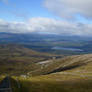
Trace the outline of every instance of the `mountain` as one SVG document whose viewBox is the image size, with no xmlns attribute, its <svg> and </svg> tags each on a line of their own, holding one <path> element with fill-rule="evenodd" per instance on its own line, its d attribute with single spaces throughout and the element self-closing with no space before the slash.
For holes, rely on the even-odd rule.
<svg viewBox="0 0 92 92">
<path fill-rule="evenodd" d="M 91 37 L 74 36 L 65 36 L 53 34 L 43 34 L 35 33 L 23 34 L 7 33 L 0 33 L 0 44 L 17 44 L 22 45 L 27 48 L 28 48 L 41 52 L 46 52 L 57 54 L 68 55 L 85 54 L 92 53 L 92 46 L 91 41 L 92 43 Z"/>
<path fill-rule="evenodd" d="M 25 74 L 36 69 L 39 69 L 40 67 L 41 66 L 36 64 L 36 63 L 46 60 L 50 59 L 55 56 L 58 56 L 56 55 L 52 54 L 54 55 L 43 53 L 42 53 L 35 51 L 32 50 L 24 47 L 20 45 L 12 44 L 3 44 L 5 45 L 0 45 L 0 74 L 7 74 L 16 75 Z"/>
<path fill-rule="evenodd" d="M 43 92 L 44 89 L 44 92 L 92 92 L 92 85 L 91 87 L 92 83 L 92 54 L 86 54 L 84 55 L 80 55 L 70 56 L 57 60 L 55 60 L 51 65 L 51 62 L 49 62 L 45 63 L 45 67 L 44 72 L 47 74 L 43 75 L 34 77 L 31 76 L 27 77 L 23 77 L 21 76 L 17 78 L 19 81 L 21 85 L 21 90 L 22 92 L 26 92 L 27 89 L 27 92 Z M 16 80 L 16 77 L 13 78 Z M 49 67 L 47 66 L 48 64 L 49 66 Z M 53 64 L 53 68 L 52 66 Z M 47 67 L 49 68 L 46 68 Z M 16 84 L 16 81 L 15 82 Z"/>
<path fill-rule="evenodd" d="M 92 86 L 91 88 L 92 82 L 92 54 L 77 55 L 60 57 L 60 54 L 58 59 L 58 55 L 51 54 L 38 52 L 25 47 L 21 45 L 15 44 L 3 44 L 1 45 L 0 46 L 0 75 L 3 75 L 2 77 L 0 76 L 0 80 L 6 75 L 8 74 L 9 75 L 13 78 L 11 78 L 12 89 L 16 91 L 13 92 L 27 92 L 43 92 L 44 89 L 44 92 L 82 92 L 91 92 L 92 90 Z M 20 85 L 20 88 L 18 88 L 18 85 Z"/>
<path fill-rule="evenodd" d="M 92 63 L 92 54 L 86 54 L 84 55 L 77 55 L 65 57 L 60 59 L 51 60 L 47 61 L 49 62 L 45 61 L 37 64 L 39 64 L 43 67 L 42 68 L 38 70 L 39 71 L 32 73 L 34 72 L 30 73 L 32 72 L 29 73 L 34 75 L 35 74 L 46 75 L 59 72 L 72 70 L 76 71 L 73 69 L 81 69 L 81 67 L 87 67 L 87 65 L 91 65 Z M 90 72 L 92 71 L 92 67 L 90 67 L 90 71 L 85 68 L 86 70 L 86 71 L 83 69 L 84 72 L 87 72 L 85 71 Z M 81 72 L 82 74 L 82 71 Z"/>
<path fill-rule="evenodd" d="M 65 41 L 91 41 L 91 37 L 76 36 L 66 36 L 54 34 L 47 34 L 33 33 L 23 33 L 25 34 L 21 33 L 12 33 L 0 32 L 0 39 L 2 43 L 5 43 L 7 40 L 9 44 L 10 41 L 10 43 L 13 42 L 11 43 L 15 42 L 19 43 L 18 42 L 22 43 L 23 42 L 27 42 L 25 43 L 32 41 L 46 41 L 44 40 L 53 41 L 62 41 L 60 40 Z"/>
<path fill-rule="evenodd" d="M 0 45 L 0 73 L 3 74 L 8 74 L 6 73 L 14 75 L 28 74 L 26 75 L 30 76 L 45 75 L 58 72 L 74 69 L 85 65 L 91 62 L 92 58 L 92 54 L 78 55 L 70 56 L 64 57 L 66 56 L 51 54 L 38 52 L 24 47 L 20 45 L 12 44 L 3 44 L 5 45 Z"/>
</svg>

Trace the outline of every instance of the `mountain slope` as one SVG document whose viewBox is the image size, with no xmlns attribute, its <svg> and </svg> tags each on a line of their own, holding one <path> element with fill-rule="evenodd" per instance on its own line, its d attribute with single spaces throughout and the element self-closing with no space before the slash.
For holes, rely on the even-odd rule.
<svg viewBox="0 0 92 92">
<path fill-rule="evenodd" d="M 36 62 L 37 62 L 41 61 L 40 62 L 44 60 L 52 58 L 54 56 L 56 55 L 54 55 L 46 54 L 34 51 L 30 49 L 22 47 L 22 46 L 14 44 L 12 45 L 7 44 L 9 45 L 0 45 L 0 74 L 4 73 L 5 74 L 16 74 L 14 75 L 19 74 L 26 74 L 28 72 L 32 71 L 36 69 L 39 69 L 40 67 L 40 65 L 37 65 Z"/>
<path fill-rule="evenodd" d="M 56 67 L 52 67 L 54 68 L 53 72 L 54 73 L 50 72 L 52 74 L 50 74 L 39 76 L 26 78 L 26 79 L 22 77 L 18 77 L 19 82 L 20 80 L 21 87 L 21 91 L 24 92 L 27 90 L 27 92 L 44 92 L 42 91 L 47 92 L 92 92 L 92 85 L 91 87 L 92 83 L 92 54 L 85 54 L 87 55 L 82 55 L 72 56 L 62 59 L 61 58 L 58 62 L 59 64 L 57 68 Z M 59 72 L 55 70 L 59 69 Z M 78 67 L 73 67 L 74 66 L 76 65 Z M 67 68 L 67 67 L 71 67 L 73 68 Z M 61 68 L 61 72 L 60 70 Z M 63 72 L 62 70 L 63 68 Z M 16 77 L 15 78 L 16 80 Z"/>
<path fill-rule="evenodd" d="M 38 73 L 41 74 L 47 75 L 48 74 L 60 72 L 65 71 L 71 70 L 83 67 L 83 66 L 87 66 L 87 64 L 91 64 L 92 62 L 92 54 L 87 54 L 83 55 L 79 55 L 64 57 L 66 58 L 52 60 L 49 62 L 41 64 L 42 66 L 42 67 L 39 71 Z M 34 73 L 36 73 L 35 71 Z"/>
<path fill-rule="evenodd" d="M 79 68 L 88 64 L 92 62 L 92 54 L 78 55 L 73 56 L 69 56 L 62 58 L 60 58 L 61 56 L 54 55 L 48 54 L 37 52 L 27 48 L 25 48 L 19 45 L 1 45 L 0 48 L 0 71 L 1 75 L 3 73 L 16 74 L 14 75 L 19 74 L 19 75 L 24 74 L 30 76 L 45 75 L 58 72 L 65 71 L 66 71 Z M 59 57 L 59 60 L 58 58 L 52 58 L 54 57 Z"/>
</svg>

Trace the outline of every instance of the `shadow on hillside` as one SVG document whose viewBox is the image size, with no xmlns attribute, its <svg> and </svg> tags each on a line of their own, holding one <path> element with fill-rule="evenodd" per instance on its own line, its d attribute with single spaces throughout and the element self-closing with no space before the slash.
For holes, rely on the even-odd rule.
<svg viewBox="0 0 92 92">
<path fill-rule="evenodd" d="M 76 68 L 77 68 L 84 65 L 85 64 L 78 64 L 80 65 L 76 65 L 64 67 L 59 68 L 48 73 L 44 74 L 45 75 L 53 73 L 65 71 L 70 70 Z"/>
</svg>

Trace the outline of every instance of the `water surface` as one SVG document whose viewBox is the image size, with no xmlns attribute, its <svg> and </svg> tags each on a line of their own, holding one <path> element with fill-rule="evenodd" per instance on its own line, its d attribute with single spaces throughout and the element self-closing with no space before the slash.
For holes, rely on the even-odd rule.
<svg viewBox="0 0 92 92">
<path fill-rule="evenodd" d="M 81 49 L 75 48 L 71 48 L 61 47 L 55 46 L 57 47 L 53 47 L 52 49 L 57 50 L 63 50 L 76 51 L 84 51 Z"/>
</svg>

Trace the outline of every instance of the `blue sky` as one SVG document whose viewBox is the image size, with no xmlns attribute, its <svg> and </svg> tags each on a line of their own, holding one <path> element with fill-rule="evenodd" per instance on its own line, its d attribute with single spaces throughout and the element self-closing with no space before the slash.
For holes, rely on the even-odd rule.
<svg viewBox="0 0 92 92">
<path fill-rule="evenodd" d="M 65 18 L 58 16 L 56 15 L 58 14 L 54 14 L 48 10 L 49 9 L 44 6 L 44 2 L 45 0 L 0 0 L 0 18 L 8 21 L 23 21 L 30 18 L 35 17 L 44 17 L 58 19 L 62 19 L 64 20 Z M 85 18 L 86 17 L 80 16 L 76 14 L 76 21 L 84 23 L 92 23 L 92 21 Z M 48 1 L 53 1 L 51 0 L 46 0 Z"/>
<path fill-rule="evenodd" d="M 73 35 L 92 36 L 92 0 L 0 0 L 0 32 L 5 32 L 20 33 L 35 32 L 50 33 L 66 35 Z"/>
<path fill-rule="evenodd" d="M 6 2 L 3 0 L 1 1 L 0 2 L 0 18 L 3 19 L 10 21 L 21 21 L 28 18 L 37 17 L 43 17 L 54 18 L 58 19 L 60 17 L 53 15 L 55 14 L 50 13 L 43 5 L 43 0 L 8 0 L 8 2 Z"/>
</svg>

